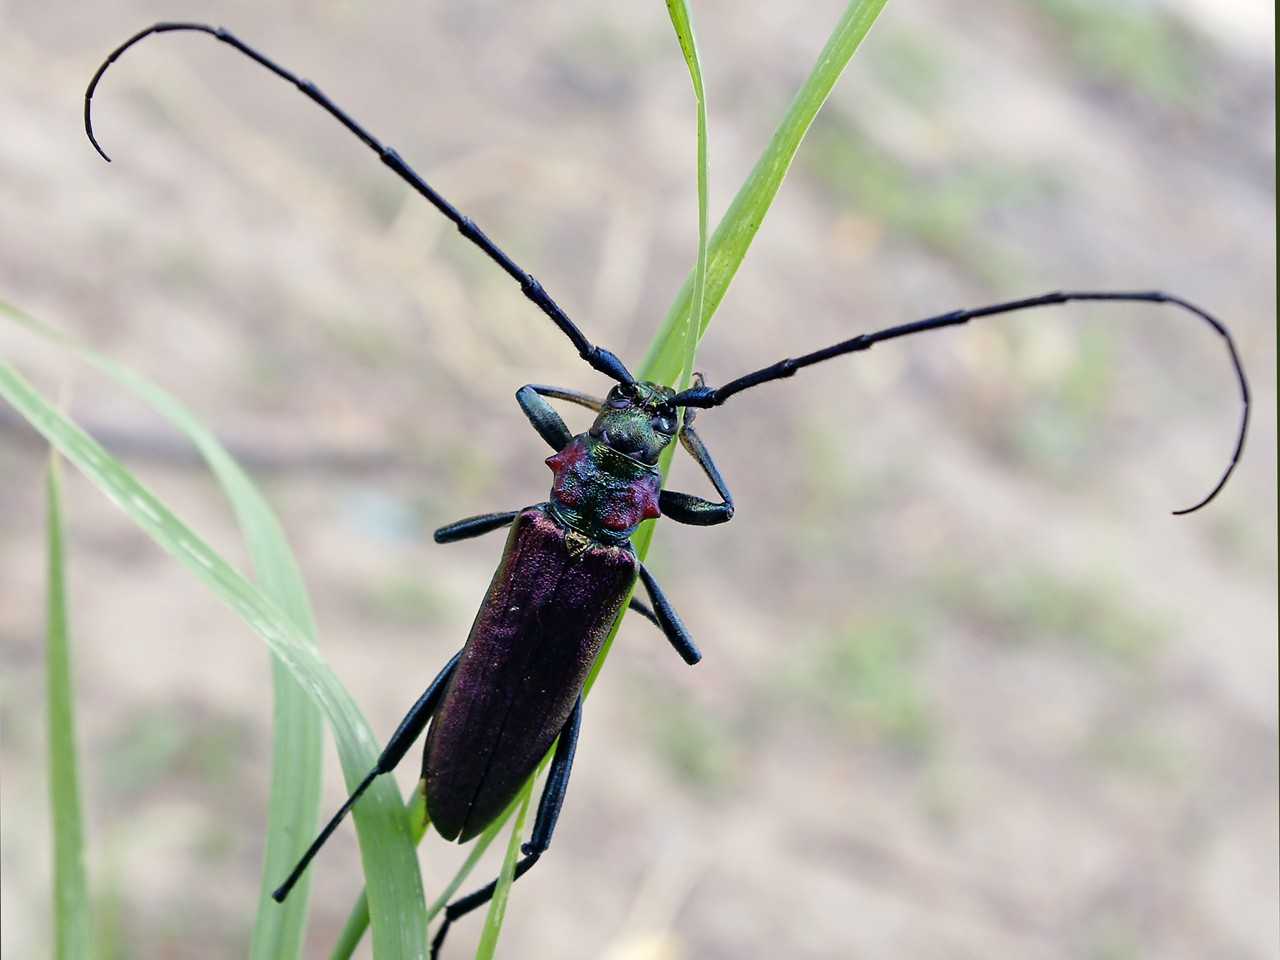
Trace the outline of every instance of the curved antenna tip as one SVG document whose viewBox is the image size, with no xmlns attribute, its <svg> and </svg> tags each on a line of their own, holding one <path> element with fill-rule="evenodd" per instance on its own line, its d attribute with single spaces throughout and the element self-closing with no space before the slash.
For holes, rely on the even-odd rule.
<svg viewBox="0 0 1280 960">
<path fill-rule="evenodd" d="M 91 114 L 92 104 L 91 96 L 94 88 L 103 71 L 101 68 L 91 83 L 90 89 L 85 98 L 84 127 L 86 135 L 96 152 L 108 163 L 112 162 L 110 157 L 100 145 L 93 130 Z"/>
<path fill-rule="evenodd" d="M 88 134 L 91 144 L 102 159 L 108 163 L 112 162 L 111 158 L 98 143 L 90 130 Z"/>
<path fill-rule="evenodd" d="M 1239 449 L 1237 454 L 1222 477 L 1212 490 L 1201 500 L 1192 506 L 1171 511 L 1172 516 L 1184 516 L 1199 510 L 1211 502 L 1225 486 L 1235 467 L 1239 457 Z M 1243 441 L 1243 432 L 1241 438 L 1241 445 Z"/>
</svg>

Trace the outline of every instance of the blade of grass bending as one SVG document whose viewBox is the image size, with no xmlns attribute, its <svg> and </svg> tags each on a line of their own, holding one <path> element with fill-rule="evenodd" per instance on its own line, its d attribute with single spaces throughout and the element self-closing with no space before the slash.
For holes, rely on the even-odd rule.
<svg viewBox="0 0 1280 960">
<path fill-rule="evenodd" d="M 708 137 L 708 111 L 699 54 L 690 10 L 685 0 L 667 0 L 668 12 L 689 71 L 696 103 L 697 142 L 696 157 L 698 204 L 698 248 L 693 277 L 692 305 L 685 315 L 682 350 L 686 359 L 678 377 L 672 386 L 683 387 L 688 383 L 693 371 L 693 360 L 698 334 L 702 327 L 704 308 L 708 250 L 708 204 L 709 182 Z"/>
<path fill-rule="evenodd" d="M 66 598 L 60 468 L 58 456 L 51 453 L 47 478 L 47 564 L 46 673 L 50 795 L 54 850 L 53 876 L 55 957 L 59 960 L 79 960 L 93 956 L 92 923 L 85 864 L 74 719 L 74 704 L 68 611 Z"/>
<path fill-rule="evenodd" d="M 705 302 L 698 327 L 698 341 L 704 334 L 764 219 L 804 137 L 847 64 L 888 0 L 852 0 L 836 25 L 805 83 L 801 86 L 767 146 L 716 229 L 710 241 L 706 274 Z M 696 269 L 686 280 L 642 364 L 640 377 L 670 384 L 681 370 L 677 363 L 683 327 L 697 293 Z"/>
<path fill-rule="evenodd" d="M 475 960 L 492 960 L 501 930 L 511 886 L 514 881 L 514 870 L 519 856 L 523 829 L 536 777 L 530 777 L 517 800 L 519 805 L 494 894 L 490 902 L 481 938 L 475 954 Z"/>
<path fill-rule="evenodd" d="M 318 825 L 323 755 L 323 716 L 287 670 L 273 659 L 273 760 L 266 849 L 257 915 L 251 941 L 250 957 L 254 960 L 284 960 L 300 956 L 308 909 L 310 874 L 301 879 L 284 905 L 274 903 L 269 894 L 303 854 Z M 291 617 L 307 643 L 315 645 L 316 629 L 304 581 L 278 520 L 252 481 L 208 430 L 172 396 L 121 365 L 77 343 L 60 332 L 0 302 L 0 309 L 30 330 L 74 352 L 134 392 L 192 441 L 216 476 L 233 507 L 253 563 L 255 578 L 265 593 Z"/>
<path fill-rule="evenodd" d="M 270 895 L 304 852 L 317 831 L 322 793 L 323 715 L 287 670 L 273 657 L 273 757 L 266 846 L 257 909 L 250 950 L 251 960 L 287 960 L 301 955 L 309 903 L 310 871 L 299 881 L 284 904 L 277 904 Z M 143 399 L 193 442 L 218 480 L 233 507 L 254 568 L 255 581 L 294 623 L 303 642 L 314 648 L 317 631 L 305 583 L 281 525 L 257 487 L 210 432 L 171 395 L 130 370 L 63 337 L 60 341 Z"/>
<path fill-rule="evenodd" d="M 638 375 L 643 379 L 670 385 L 683 384 L 692 370 L 696 349 L 766 214 L 807 131 L 849 61 L 887 0 L 853 0 L 838 22 L 807 79 L 794 98 L 785 116 L 707 245 L 704 235 L 707 172 L 706 113 L 699 61 L 690 18 L 682 0 L 669 0 L 668 8 L 690 70 L 699 102 L 699 185 L 700 229 L 699 259 L 654 338 Z M 587 679 L 584 696 L 589 694 L 610 651 L 628 607 L 625 603 Z M 644 522 L 631 540 L 638 558 L 645 560 L 656 528 L 653 520 Z M 674 453 L 674 445 L 665 450 L 659 463 L 664 482 Z M 510 811 L 494 822 L 499 828 L 510 817 Z M 695 337 L 687 336 L 697 317 Z M 462 882 L 456 876 L 451 889 Z M 470 859 L 463 869 L 470 870 Z"/>
<path fill-rule="evenodd" d="M 352 788 L 375 763 L 380 749 L 358 708 L 316 650 L 306 640 L 290 616 L 213 551 L 116 460 L 46 400 L 8 364 L 0 363 L 0 393 L 8 402 L 162 547 L 175 556 L 230 606 L 255 630 L 330 720 L 348 786 Z M 401 798 L 389 777 L 375 781 L 354 813 L 373 910 L 374 949 L 379 958 L 425 957 L 425 909 L 418 866 L 404 818 Z"/>
<path fill-rule="evenodd" d="M 343 960 L 353 954 L 368 927 L 370 919 L 367 895 L 363 889 L 347 919 L 330 955 L 331 960 Z M 425 806 L 425 799 L 421 782 L 413 791 L 404 809 L 412 843 L 417 846 L 426 832 L 429 823 Z M 428 924 L 433 914 L 429 910 L 425 919 Z"/>
<path fill-rule="evenodd" d="M 708 194 L 709 190 L 707 105 L 699 54 L 691 16 L 686 0 L 667 0 L 668 12 L 689 72 L 696 104 L 696 159 L 698 206 L 698 249 L 692 280 L 692 304 L 683 314 L 679 338 L 673 336 L 673 352 L 681 357 L 679 368 L 660 381 L 675 386 L 686 386 L 692 374 L 694 355 L 704 320 L 704 302 L 708 257 Z M 476 954 L 477 960 L 488 960 L 496 947 L 514 875 L 514 862 L 519 849 L 519 835 L 528 803 L 537 777 L 535 772 L 524 788 L 522 806 L 511 836 L 506 858 L 490 903 L 482 939 Z M 612 629 L 605 649 L 598 658 L 587 686 L 587 692 L 621 622 L 621 614 Z M 670 450 L 663 465 L 664 478 L 670 463 Z M 642 379 L 656 379 L 643 374 Z M 455 878 L 454 887 L 462 881 Z M 498 823 L 505 822 L 505 814 Z"/>
<path fill-rule="evenodd" d="M 502 815 L 497 818 L 475 839 L 464 862 L 455 872 L 454 876 L 438 896 L 427 908 L 426 919 L 428 924 L 444 909 L 485 853 L 514 811 L 519 800 L 518 796 Z M 350 911 L 339 939 L 330 955 L 330 960 L 349 960 L 361 940 L 369 922 L 367 901 L 363 892 Z M 420 783 L 406 808 L 413 842 L 419 844 L 427 832 L 429 821 L 426 815 L 425 800 Z M 551 752 L 544 756 L 532 778 L 535 782 L 551 757 Z"/>
<path fill-rule="evenodd" d="M 286 669 L 273 657 L 273 731 L 272 772 L 266 847 L 250 956 L 254 960 L 287 960 L 301 955 L 309 903 L 310 871 L 299 881 L 283 905 L 271 900 L 271 893 L 304 852 L 317 831 L 322 793 L 323 715 Z M 217 478 L 234 509 L 253 564 L 256 582 L 293 622 L 305 644 L 315 647 L 317 631 L 305 583 L 278 519 L 253 482 L 207 429 L 169 394 L 130 371 L 102 357 L 80 350 L 90 361 L 141 397 L 193 442 Z"/>
<path fill-rule="evenodd" d="M 476 840 L 470 850 L 466 859 L 455 875 L 429 907 L 427 913 L 429 921 L 434 919 L 450 902 L 476 866 L 505 824 L 509 813 L 505 814 L 493 822 Z"/>
<path fill-rule="evenodd" d="M 689 344 L 682 335 L 697 291 L 697 269 L 687 278 L 650 347 L 639 374 L 642 379 L 673 385 L 691 363 L 698 345 L 768 211 L 806 133 L 838 79 L 887 0 L 852 0 L 836 25 L 804 84 L 794 97 L 785 116 L 713 234 L 708 253 L 705 300 L 695 339 Z M 627 608 L 625 604 L 586 682 L 589 693 L 611 649 Z M 644 522 L 631 539 L 638 559 L 646 559 L 656 527 L 653 520 Z M 674 443 L 665 450 L 659 463 L 664 483 L 675 451 Z"/>
</svg>

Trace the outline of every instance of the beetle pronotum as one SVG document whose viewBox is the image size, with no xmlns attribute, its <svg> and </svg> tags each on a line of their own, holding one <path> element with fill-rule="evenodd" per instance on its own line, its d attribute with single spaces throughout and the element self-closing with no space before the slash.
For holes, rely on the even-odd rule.
<svg viewBox="0 0 1280 960">
<path fill-rule="evenodd" d="M 164 22 L 145 28 L 114 50 L 94 74 L 85 94 L 85 128 L 92 145 L 107 159 L 92 130 L 92 97 L 105 71 L 125 50 L 152 34 L 187 31 L 209 33 L 293 85 L 373 150 L 384 164 L 438 210 L 518 284 L 526 297 L 547 315 L 589 365 L 615 382 L 603 400 L 573 390 L 532 384 L 520 388 L 515 398 L 536 431 L 556 452 L 546 460 L 555 477 L 548 500 L 526 508 L 471 517 L 436 530 L 435 542 L 448 543 L 510 527 L 503 555 L 463 648 L 447 663 L 402 720 L 374 767 L 324 828 L 273 896 L 283 901 L 308 864 L 374 778 L 395 768 L 424 730 L 428 731 L 422 769 L 430 823 L 447 839 L 463 842 L 476 836 L 504 810 L 554 743 L 555 748 L 533 828 L 515 872 L 517 878 L 529 870 L 548 848 L 565 795 L 581 723 L 583 686 L 593 663 L 637 578 L 644 586 L 653 607 L 633 599 L 630 605 L 654 623 L 688 664 L 698 663 L 701 654 L 652 575 L 636 558 L 629 539 L 641 521 L 663 515 L 681 523 L 706 526 L 727 522 L 734 515 L 733 497 L 693 425 L 696 409 L 717 407 L 744 390 L 793 375 L 800 369 L 901 337 L 967 323 L 974 319 L 1076 301 L 1140 302 L 1173 305 L 1202 319 L 1223 338 L 1237 377 L 1243 408 L 1232 460 L 1207 496 L 1174 514 L 1187 514 L 1208 504 L 1225 485 L 1241 455 L 1249 419 L 1249 389 L 1230 331 L 1212 315 L 1184 299 L 1157 291 L 1080 291 L 1058 292 L 942 314 L 864 334 L 797 357 L 785 359 L 715 387 L 707 387 L 700 376 L 684 391 L 635 379 L 617 355 L 590 342 L 538 282 L 415 171 L 309 81 L 303 80 L 223 29 L 197 23 Z M 658 456 L 677 437 L 714 486 L 718 500 L 662 489 Z M 436 955 L 453 921 L 491 899 L 496 881 L 449 904 L 431 947 Z M 588 432 L 573 436 L 549 401 L 560 400 L 588 407 L 598 415 Z"/>
</svg>

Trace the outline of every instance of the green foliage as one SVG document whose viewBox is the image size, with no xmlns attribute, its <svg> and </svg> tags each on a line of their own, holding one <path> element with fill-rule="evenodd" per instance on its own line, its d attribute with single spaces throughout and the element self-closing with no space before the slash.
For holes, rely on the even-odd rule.
<svg viewBox="0 0 1280 960">
<path fill-rule="evenodd" d="M 330 722 L 349 789 L 373 766 L 379 748 L 361 713 L 315 649 L 315 628 L 301 577 L 278 522 L 253 484 L 203 426 L 171 396 L 131 372 L 75 344 L 1 303 L 0 314 L 79 353 L 142 398 L 195 442 L 234 506 L 256 570 L 253 584 L 214 551 L 143 484 L 50 403 L 11 366 L 0 361 L 0 394 L 137 524 L 219 596 L 263 639 L 275 659 L 274 767 L 266 862 L 252 952 L 256 958 L 298 956 L 305 924 L 307 884 L 305 877 L 282 909 L 266 898 L 312 837 L 319 804 L 320 716 Z M 686 0 L 669 0 L 668 8 L 690 75 L 696 102 L 699 243 L 696 262 L 638 372 L 645 379 L 668 384 L 687 384 L 696 348 L 763 221 L 805 135 L 841 73 L 883 7 L 886 0 L 852 0 L 760 158 L 712 236 L 708 238 L 708 166 L 706 98 L 696 43 Z M 478 957 L 494 955 L 532 789 L 546 759 L 511 806 L 477 841 L 466 863 L 428 913 L 413 848 L 427 827 L 419 794 L 410 800 L 408 814 L 390 777 L 376 780 L 354 812 L 368 891 L 354 908 L 333 957 L 349 957 L 371 920 L 374 952 L 378 959 L 425 956 L 427 924 L 456 890 L 510 817 L 515 817 L 498 887 L 486 920 Z M 653 525 L 648 522 L 632 541 L 643 560 L 652 541 Z M 614 638 L 612 634 L 588 681 L 589 690 Z M 670 463 L 670 450 L 662 463 L 664 474 Z"/>
<path fill-rule="evenodd" d="M 888 0 L 851 0 L 835 27 L 804 84 L 800 88 L 771 139 L 714 232 L 709 243 L 704 305 L 696 339 L 700 341 L 766 216 L 808 130 L 852 56 Z M 691 271 L 651 345 L 639 374 L 647 380 L 674 384 L 687 357 L 682 343 L 684 327 L 695 300 L 696 271 Z"/>
<path fill-rule="evenodd" d="M 86 873 L 74 726 L 74 701 L 65 576 L 60 470 L 56 455 L 50 458 L 47 486 L 47 613 L 46 625 L 47 713 L 49 752 L 49 776 L 54 848 L 54 913 L 55 957 L 59 960 L 77 960 L 94 957 L 91 914 Z"/>
<path fill-rule="evenodd" d="M 275 755 L 281 766 L 274 773 L 262 901 L 310 841 L 319 804 L 319 740 L 307 729 L 309 712 L 317 705 L 329 719 L 349 789 L 354 787 L 377 759 L 378 744 L 359 710 L 318 653 L 303 588 L 277 521 L 252 483 L 206 429 L 170 395 L 125 369 L 61 336 L 7 305 L 0 304 L 0 311 L 19 324 L 78 353 L 150 404 L 194 440 L 235 504 L 263 589 L 250 583 L 187 526 L 137 478 L 53 406 L 8 364 L 0 361 L 0 394 L 113 502 L 235 610 L 251 629 L 258 633 L 287 673 L 276 671 Z M 420 876 L 398 792 L 389 778 L 374 784 L 354 813 L 370 893 L 375 949 L 379 957 L 424 957 L 426 926 Z M 280 956 L 300 945 L 306 910 L 306 886 L 294 891 L 298 904 L 283 909 L 272 903 L 254 933 L 264 956 Z"/>
<path fill-rule="evenodd" d="M 523 828 L 531 798 L 533 777 L 521 795 L 494 895 L 489 904 L 480 942 L 475 955 L 476 960 L 492 960 L 502 925 L 517 862 L 523 837 Z"/>
</svg>

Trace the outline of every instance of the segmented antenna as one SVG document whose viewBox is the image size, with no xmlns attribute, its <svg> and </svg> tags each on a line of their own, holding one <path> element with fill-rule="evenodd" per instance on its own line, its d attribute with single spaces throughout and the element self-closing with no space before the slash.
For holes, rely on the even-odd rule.
<svg viewBox="0 0 1280 960">
<path fill-rule="evenodd" d="M 1171 304 L 1193 313 L 1211 326 L 1225 341 L 1239 384 L 1243 407 L 1236 444 L 1230 462 L 1212 490 L 1193 506 L 1173 511 L 1173 515 L 1184 515 L 1204 507 L 1221 491 L 1234 470 L 1242 453 L 1249 420 L 1250 396 L 1247 380 L 1233 338 L 1225 325 L 1203 309 L 1181 298 L 1158 291 L 1116 292 L 1057 292 L 965 310 L 959 310 L 857 336 L 798 358 L 788 358 L 740 377 L 718 388 L 695 386 L 676 395 L 672 402 L 686 407 L 707 408 L 719 406 L 735 394 L 762 384 L 794 375 L 799 369 L 847 354 L 867 350 L 879 342 L 966 323 L 973 319 L 1018 311 L 1031 308 L 1080 301 L 1111 301 Z"/>
<path fill-rule="evenodd" d="M 619 382 L 632 383 L 634 379 L 619 358 L 610 351 L 593 345 L 550 296 L 535 277 L 521 268 L 473 222 L 438 193 L 391 148 L 384 145 L 308 80 L 302 79 L 243 42 L 223 28 L 192 22 L 160 22 L 140 31 L 111 52 L 92 77 L 85 94 L 84 118 L 86 134 L 97 152 L 109 163 L 111 159 L 96 139 L 92 124 L 92 99 L 98 84 L 108 68 L 129 48 L 151 35 L 176 32 L 205 33 L 227 44 L 295 87 L 332 116 L 379 156 L 381 161 L 453 223 L 461 234 L 478 247 L 519 284 L 524 296 L 538 306 L 569 339 L 582 359 L 595 369 Z"/>
</svg>

